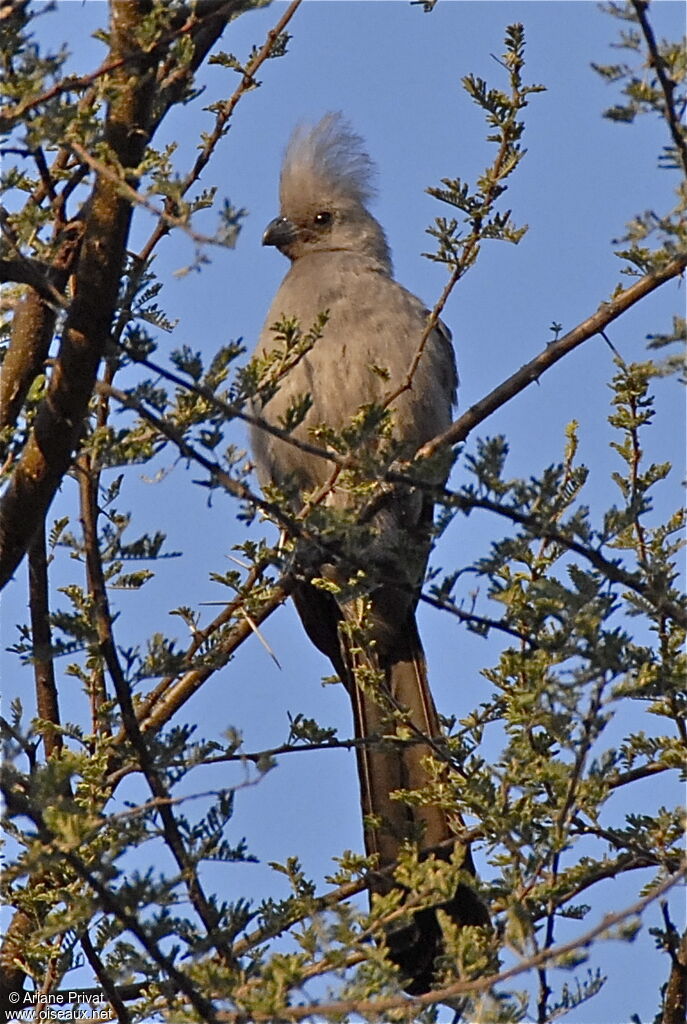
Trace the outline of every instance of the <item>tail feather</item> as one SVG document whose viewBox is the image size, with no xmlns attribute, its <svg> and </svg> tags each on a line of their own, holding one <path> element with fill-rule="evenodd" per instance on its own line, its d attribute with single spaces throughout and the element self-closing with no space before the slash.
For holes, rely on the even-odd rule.
<svg viewBox="0 0 687 1024">
<path fill-rule="evenodd" d="M 425 763 L 432 750 L 432 741 L 441 736 L 441 726 L 428 681 L 426 663 L 412 607 L 407 611 L 404 631 L 395 634 L 393 641 L 365 651 L 351 643 L 342 625 L 356 615 L 353 605 L 341 608 L 330 594 L 300 582 L 293 593 L 297 609 L 312 642 L 328 656 L 351 698 L 356 738 L 373 741 L 359 745 L 356 750 L 367 855 L 375 855 L 380 869 L 395 864 L 405 842 L 415 842 L 420 853 L 431 850 L 448 859 L 460 816 L 435 805 L 414 806 L 392 796 L 400 790 L 424 790 L 431 779 Z M 432 988 L 435 960 L 442 950 L 442 932 L 434 907 L 415 911 L 411 924 L 390 931 L 386 937 L 390 955 L 406 979 L 405 988 L 411 994 L 420 994 Z M 469 885 L 459 884 L 452 899 L 439 906 L 458 924 L 490 927 L 489 916 L 483 903 Z M 386 872 L 375 872 L 371 877 L 371 890 L 384 893 L 394 884 Z M 400 727 L 398 712 L 402 712 L 404 724 L 415 733 L 416 744 L 394 743 Z M 463 864 L 468 873 L 475 874 L 470 848 L 465 846 Z"/>
<path fill-rule="evenodd" d="M 455 838 L 454 824 L 460 817 L 432 804 L 417 806 L 392 797 L 395 790 L 424 790 L 430 781 L 426 760 L 441 732 L 440 722 L 428 682 L 425 659 L 412 611 L 403 640 L 397 645 L 398 661 L 392 657 L 378 666 L 385 673 L 381 694 L 349 683 L 357 737 L 392 736 L 398 730 L 393 711 L 400 711 L 419 742 L 402 745 L 361 745 L 357 750 L 362 805 L 365 816 L 365 842 L 367 854 L 377 854 L 380 868 L 397 861 L 402 845 L 409 840 L 415 841 L 420 852 L 432 850 L 448 859 L 451 854 L 450 840 Z M 432 988 L 435 960 L 442 951 L 442 932 L 434 907 L 416 911 L 411 924 L 391 931 L 386 938 L 391 957 L 408 980 L 404 987 L 411 994 L 419 994 Z M 460 883 L 452 899 L 439 906 L 459 925 L 490 926 L 489 917 L 485 906 L 469 886 Z M 463 865 L 472 875 L 475 871 L 470 849 L 465 846 Z M 374 876 L 380 880 L 372 888 L 388 892 L 389 880 L 383 876 Z"/>
<path fill-rule="evenodd" d="M 383 819 L 380 826 L 366 828 L 367 853 L 378 853 L 380 867 L 397 860 L 400 845 L 409 839 L 418 842 L 420 849 L 435 847 L 453 836 L 445 811 L 433 805 L 411 806 L 393 795 L 400 790 L 424 789 L 430 780 L 424 762 L 431 752 L 433 740 L 440 736 L 440 722 L 428 684 L 424 656 L 418 638 L 400 659 L 387 664 L 377 664 L 366 655 L 366 668 L 378 671 L 383 680 L 376 693 L 375 687 L 356 684 L 355 679 L 360 670 L 359 658 L 348 658 L 352 679 L 348 687 L 352 703 L 357 738 L 386 737 L 387 743 L 361 745 L 357 750 L 364 813 Z M 412 743 L 393 743 L 394 736 L 399 736 L 401 724 L 395 712 L 403 716 L 405 736 L 410 728 Z"/>
</svg>

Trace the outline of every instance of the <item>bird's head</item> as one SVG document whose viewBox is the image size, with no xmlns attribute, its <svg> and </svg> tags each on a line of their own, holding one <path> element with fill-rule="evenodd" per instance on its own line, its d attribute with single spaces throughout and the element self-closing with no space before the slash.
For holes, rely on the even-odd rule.
<svg viewBox="0 0 687 1024">
<path fill-rule="evenodd" d="M 280 178 L 280 216 L 269 223 L 263 236 L 263 244 L 275 246 L 292 261 L 314 252 L 350 252 L 371 257 L 390 269 L 389 251 L 382 227 L 368 211 L 367 204 L 374 194 L 372 182 L 374 168 L 359 136 L 353 132 L 340 113 L 330 113 L 311 128 L 298 127 L 293 134 L 286 150 Z"/>
</svg>

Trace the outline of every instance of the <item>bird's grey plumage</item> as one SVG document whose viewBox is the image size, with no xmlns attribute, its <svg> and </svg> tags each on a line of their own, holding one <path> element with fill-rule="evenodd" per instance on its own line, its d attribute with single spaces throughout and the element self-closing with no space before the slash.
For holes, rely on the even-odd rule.
<svg viewBox="0 0 687 1024">
<path fill-rule="evenodd" d="M 293 132 L 284 156 L 280 178 L 280 201 L 282 209 L 292 211 L 312 203 L 319 204 L 328 198 L 339 204 L 345 198 L 360 207 L 365 207 L 376 195 L 375 179 L 376 170 L 364 147 L 362 138 L 354 133 L 339 113 L 328 113 L 314 126 L 298 125 Z"/>
<path fill-rule="evenodd" d="M 273 324 L 293 316 L 306 331 L 323 311 L 329 315 L 322 335 L 294 367 L 265 407 L 256 411 L 277 425 L 296 398 L 308 392 L 313 403 L 294 436 L 311 441 L 310 430 L 321 423 L 338 430 L 347 425 L 365 403 L 380 402 L 404 382 L 414 362 L 427 320 L 427 307 L 393 279 L 389 250 L 383 230 L 366 206 L 373 195 L 373 167 L 360 139 L 339 114 L 328 114 L 312 128 L 297 127 L 286 150 L 280 181 L 280 215 L 267 227 L 263 243 L 276 245 L 292 264 L 271 306 L 257 349 L 274 349 Z M 391 706 L 407 708 L 412 726 L 426 737 L 440 735 L 440 724 L 427 680 L 424 657 L 415 621 L 415 609 L 429 550 L 431 504 L 421 492 L 407 490 L 382 493 L 373 516 L 371 548 L 363 554 L 383 564 L 385 581 L 370 592 L 374 647 L 362 654 L 351 652 L 339 627 L 355 620 L 360 606 L 354 601 L 339 602 L 301 577 L 293 590 L 295 602 L 310 639 L 328 656 L 348 689 L 358 737 L 389 734 Z M 400 789 L 421 789 L 427 782 L 426 745 L 378 749 L 371 745 L 357 750 L 364 815 L 377 817 L 383 824 L 365 823 L 367 853 L 378 855 L 380 867 L 395 862 L 402 842 L 418 839 L 420 851 L 444 843 L 454 834 L 447 812 L 434 806 L 410 807 L 390 795 Z M 393 438 L 399 444 L 395 456 L 409 455 L 449 425 L 458 381 L 449 333 L 441 324 L 430 332 L 411 383 L 392 404 Z M 295 484 L 298 501 L 331 478 L 332 464 L 254 427 L 251 441 L 261 483 Z M 434 955 L 440 950 L 440 931 L 433 909 L 417 913 L 412 927 L 389 937 L 390 952 L 408 978 L 408 991 L 421 992 L 431 985 Z M 469 888 L 462 886 L 445 908 L 459 924 L 486 924 L 484 907 Z M 356 671 L 368 667 L 384 673 L 384 692 L 375 697 L 355 684 Z M 335 484 L 325 500 L 331 505 L 347 506 L 348 494 Z M 443 482 L 448 466 L 434 466 L 435 482 Z M 317 575 L 336 574 L 336 568 L 326 564 Z M 470 853 L 466 850 L 465 867 L 473 871 Z"/>
</svg>

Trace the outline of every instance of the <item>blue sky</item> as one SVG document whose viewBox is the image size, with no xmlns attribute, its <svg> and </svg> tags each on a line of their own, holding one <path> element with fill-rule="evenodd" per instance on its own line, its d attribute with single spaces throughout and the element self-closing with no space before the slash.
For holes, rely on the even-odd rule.
<svg viewBox="0 0 687 1024">
<path fill-rule="evenodd" d="M 155 267 L 165 285 L 160 304 L 180 323 L 171 339 L 160 338 L 160 353 L 185 343 L 209 356 L 222 344 L 241 336 L 250 351 L 287 263 L 276 250 L 259 245 L 264 226 L 276 213 L 280 156 L 295 121 L 318 119 L 326 110 L 342 110 L 365 140 L 379 170 L 379 197 L 373 209 L 388 233 L 398 279 L 431 306 L 443 287 L 445 270 L 420 255 L 433 244 L 424 228 L 446 210 L 423 191 L 444 177 L 474 178 L 493 158 L 480 112 L 461 89 L 460 78 L 470 72 L 504 85 L 494 54 L 502 54 L 505 25 L 522 20 L 527 37 L 527 81 L 545 83 L 548 92 L 531 97 L 524 143 L 529 152 L 506 195 L 516 223 L 531 226 L 519 247 L 493 243 L 451 297 L 443 316 L 453 331 L 461 377 L 460 406 L 463 410 L 547 345 L 553 320 L 568 329 L 593 312 L 621 279 L 612 243 L 632 216 L 646 208 L 668 209 L 673 176 L 656 169 L 656 155 L 666 140 L 662 124 L 643 117 L 634 127 L 612 124 L 600 116 L 618 97 L 590 68 L 590 62 L 611 63 L 618 24 L 590 2 L 440 2 L 430 16 L 398 0 L 306 0 L 290 27 L 289 55 L 262 66 L 261 87 L 241 100 L 228 135 L 202 180 L 249 212 L 235 252 L 212 250 L 210 265 L 179 280 L 172 272 L 190 262 L 191 246 L 179 233 L 160 248 Z M 246 835 L 261 864 L 217 867 L 213 877 L 239 896 L 286 895 L 284 884 L 266 865 L 298 852 L 308 872 L 321 882 L 340 850 L 363 848 L 353 755 L 326 752 L 286 757 L 261 783 L 238 796 L 233 839 Z M 153 486 L 134 469 L 119 505 L 137 510 L 136 531 L 164 529 L 170 550 L 184 550 L 184 558 L 154 566 L 157 576 L 139 595 L 115 594 L 124 627 L 122 642 L 141 641 L 156 628 L 185 637 L 170 608 L 222 599 L 207 574 L 229 569 L 228 554 L 247 534 L 230 500 L 217 496 L 208 508 L 206 491 L 191 484 L 192 473 L 167 461 L 165 480 Z M 301 712 L 350 735 L 349 709 L 343 689 L 318 685 L 329 666 L 305 641 L 292 608 L 282 608 L 263 629 L 282 666 L 279 671 L 257 639 L 242 648 L 233 662 L 194 697 L 183 713 L 208 737 L 231 725 L 244 732 L 247 750 L 278 745 L 288 734 L 287 712 Z M 592 339 L 481 426 L 478 436 L 506 433 L 511 446 L 508 475 L 528 475 L 561 458 L 566 423 L 580 420 L 581 456 L 593 473 L 587 500 L 598 510 L 617 499 L 608 474 L 621 466 L 608 444 L 610 352 L 600 339 Z M 482 640 L 437 613 L 421 611 L 421 625 L 438 705 L 444 713 L 463 715 L 491 692 L 480 671 L 498 658 L 499 638 Z M 600 947 L 592 959 L 611 975 L 605 992 L 565 1019 L 577 1024 L 622 1024 L 632 1012 L 651 1020 L 665 967 L 645 929 L 659 920 L 655 908 L 635 944 Z M 68 39 L 77 71 L 91 70 L 104 52 L 88 35 L 105 19 L 106 4 L 71 0 L 45 16 L 40 30 L 47 40 Z M 645 335 L 667 329 L 685 294 L 671 283 L 612 326 L 609 335 L 626 360 L 645 359 Z M 200 76 L 208 91 L 200 102 L 174 112 L 155 142 L 178 141 L 177 167 L 189 167 L 199 132 L 211 125 L 211 115 L 198 110 L 234 89 L 238 78 L 226 69 L 209 68 Z M 658 411 L 647 448 L 649 457 L 684 465 L 682 397 L 674 378 L 657 383 Z M 494 524 L 474 516 L 454 523 L 433 559 L 446 567 L 486 552 Z M 277 4 L 237 19 L 222 43 L 242 60 L 261 41 L 286 5 Z M 23 572 L 4 598 L 2 649 L 15 639 L 14 623 L 25 615 Z M 676 37 L 682 29 L 683 5 L 665 0 L 651 5 L 657 36 Z M 6 696 L 21 690 L 31 707 L 31 677 L 3 654 Z M 635 897 L 637 881 L 611 881 L 599 889 L 616 908 Z M 65 481 L 54 514 L 75 513 L 75 484 Z M 665 486 L 657 514 L 680 501 L 678 480 Z M 225 769 L 196 779 L 198 789 L 230 782 Z M 609 744 L 630 728 L 650 727 L 638 719 L 609 726 Z M 80 700 L 68 678 L 64 717 L 76 716 Z M 141 211 L 133 238 L 143 240 L 153 225 Z M 677 789 L 659 781 L 644 786 L 666 785 L 664 803 L 675 802 Z M 63 556 L 65 581 L 72 568 Z"/>
</svg>

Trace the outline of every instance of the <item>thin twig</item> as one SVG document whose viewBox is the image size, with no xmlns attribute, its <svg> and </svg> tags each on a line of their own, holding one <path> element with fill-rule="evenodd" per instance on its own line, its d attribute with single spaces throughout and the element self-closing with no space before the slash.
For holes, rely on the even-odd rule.
<svg viewBox="0 0 687 1024">
<path fill-rule="evenodd" d="M 128 200 L 134 206 L 143 208 L 170 227 L 181 229 L 198 245 L 215 245 L 222 244 L 216 237 L 205 235 L 195 231 L 190 225 L 188 218 L 176 216 L 156 206 L 142 193 L 128 183 L 115 165 L 111 166 L 92 155 L 83 145 L 71 139 L 67 145 L 79 159 L 97 172 L 98 176 L 107 180 L 113 184 L 121 195 Z"/>
<path fill-rule="evenodd" d="M 350 464 L 350 457 L 341 455 L 331 449 L 326 449 L 296 437 L 292 432 L 285 430 L 246 410 L 243 402 L 228 402 L 221 398 L 210 389 L 197 382 L 186 379 L 145 357 L 140 357 L 130 351 L 126 346 L 122 346 L 123 350 L 134 362 L 151 370 L 166 380 L 203 399 L 211 404 L 229 420 L 239 419 L 248 425 L 256 427 L 285 442 L 300 451 L 332 463 L 339 467 L 344 468 Z"/>
<path fill-rule="evenodd" d="M 595 939 L 631 918 L 641 915 L 646 908 L 664 895 L 684 878 L 687 871 L 687 864 L 683 864 L 679 870 L 666 878 L 642 898 L 619 912 L 607 914 L 592 928 L 568 942 L 542 951 L 499 973 L 473 980 L 459 981 L 443 988 L 432 990 L 421 996 L 394 996 L 377 999 L 355 999 L 280 1008 L 279 1019 L 285 1021 L 300 1021 L 312 1017 L 320 1018 L 337 1014 L 377 1015 L 391 1010 L 406 1009 L 410 1015 L 424 1007 L 444 1002 L 459 996 L 486 991 L 543 964 L 552 963 L 569 953 L 579 951 L 592 944 Z M 249 1019 L 244 1013 L 218 1011 L 217 1018 L 222 1024 L 248 1024 Z M 274 1018 L 261 1011 L 253 1011 L 249 1021 L 268 1021 Z"/>
<path fill-rule="evenodd" d="M 660 53 L 652 27 L 647 12 L 649 5 L 647 0 L 631 0 L 631 5 L 634 10 L 644 36 L 650 56 L 650 65 L 655 71 L 663 92 L 665 101 L 664 115 L 668 125 L 672 139 L 679 154 L 684 173 L 687 175 L 687 142 L 681 120 L 675 108 L 674 93 L 677 83 L 668 75 L 666 62 Z"/>
<path fill-rule="evenodd" d="M 50 619 L 48 565 L 44 523 L 42 523 L 35 535 L 29 551 L 28 567 L 29 571 L 29 601 L 31 620 L 34 674 L 36 694 L 36 705 L 39 718 L 54 725 L 54 729 L 47 727 L 42 731 L 46 758 L 60 754 L 64 742 L 60 730 L 60 714 L 52 651 L 52 633 Z"/>
<path fill-rule="evenodd" d="M 543 373 L 576 347 L 603 331 L 606 326 L 654 290 L 682 273 L 687 265 L 687 253 L 674 258 L 660 271 L 649 273 L 608 302 L 603 303 L 597 312 L 575 327 L 562 338 L 549 345 L 530 361 L 491 391 L 486 397 L 471 407 L 443 432 L 424 444 L 416 455 L 417 461 L 431 457 L 441 450 L 464 440 L 475 427 L 530 384 L 541 377 Z M 170 381 L 204 398 L 232 418 L 237 418 L 266 431 L 288 444 L 310 455 L 346 468 L 351 466 L 351 456 L 343 457 L 332 451 L 301 440 L 256 416 L 246 412 L 240 405 L 225 402 L 207 388 L 187 380 L 147 359 L 136 360 Z M 415 479 L 401 478 L 397 472 L 390 470 L 382 478 L 387 482 L 419 484 Z M 140 407 L 127 396 L 125 404 L 140 411 Z"/>
<path fill-rule="evenodd" d="M 101 644 L 111 640 L 111 626 L 101 559 L 98 532 L 98 499 L 97 492 L 99 475 L 93 467 L 91 458 L 84 452 L 78 459 L 76 465 L 79 487 L 80 516 L 86 567 L 86 583 L 89 595 L 92 601 L 96 626 Z M 108 697 L 102 658 L 93 659 L 88 689 L 93 732 L 94 736 L 101 732 L 108 734 L 110 730 L 107 722 L 103 720 L 101 710 Z"/>
<path fill-rule="evenodd" d="M 653 604 L 656 609 L 663 612 L 680 625 L 687 626 L 687 609 L 667 598 L 664 593 L 643 580 L 641 576 L 623 569 L 616 561 L 611 561 L 604 557 L 599 550 L 586 546 L 561 530 L 549 526 L 547 521 L 509 506 L 487 499 L 464 495 L 415 481 L 414 486 L 428 490 L 449 507 L 457 507 L 465 511 L 480 509 L 491 512 L 522 526 L 535 536 L 549 539 L 585 559 L 609 580 L 627 587 Z M 413 481 L 400 473 L 388 473 L 387 478 L 394 482 L 407 484 Z"/>
<path fill-rule="evenodd" d="M 561 338 L 551 344 L 458 418 L 451 426 L 421 447 L 418 453 L 419 458 L 429 457 L 446 447 L 464 441 L 473 429 L 532 383 L 539 380 L 542 374 L 575 348 L 596 335 L 602 333 L 603 329 L 646 296 L 667 282 L 681 275 L 687 266 L 687 253 L 681 253 L 669 260 L 661 269 L 650 272 L 600 306 L 597 312 L 582 322 Z"/>
<path fill-rule="evenodd" d="M 281 509 L 276 503 L 263 499 L 239 480 L 233 477 L 217 463 L 207 458 L 183 437 L 183 432 L 164 419 L 150 412 L 143 403 L 131 395 L 99 380 L 95 386 L 98 393 L 114 398 L 122 405 L 137 412 L 140 416 L 177 447 L 181 455 L 203 467 L 210 475 L 212 479 L 238 500 L 249 502 L 256 506 L 289 531 L 291 535 L 304 535 L 303 528 L 299 528 L 295 518 Z"/>
<path fill-rule="evenodd" d="M 215 1024 L 218 1020 L 214 1007 L 209 999 L 198 990 L 185 972 L 178 969 L 173 960 L 164 953 L 137 916 L 122 905 L 116 893 L 109 889 L 91 869 L 82 860 L 78 853 L 70 847 L 46 825 L 42 814 L 33 802 L 15 788 L 6 787 L 4 791 L 8 813 L 28 817 L 36 827 L 39 839 L 44 846 L 58 852 L 61 862 L 68 865 L 81 880 L 85 882 L 98 898 L 102 911 L 115 917 L 125 929 L 133 935 L 153 961 L 169 978 L 180 992 L 184 994 L 199 1015 L 201 1020 Z"/>
<path fill-rule="evenodd" d="M 165 725 L 217 669 L 228 662 L 237 648 L 253 634 L 250 626 L 243 620 L 233 626 L 230 636 L 220 644 L 212 666 L 191 669 L 174 682 L 155 702 L 146 717 L 141 719 L 141 727 L 143 731 L 157 731 Z M 253 610 L 253 620 L 259 623 L 263 621 L 285 602 L 289 595 L 293 582 L 285 576 L 274 583 L 270 592 L 270 596 L 261 603 L 259 610 Z"/>
<path fill-rule="evenodd" d="M 519 640 L 531 650 L 536 650 L 539 646 L 536 640 L 513 627 L 508 625 L 503 619 L 496 619 L 467 612 L 452 601 L 422 592 L 419 597 L 420 601 L 430 606 L 447 612 L 466 624 L 478 627 L 486 632 L 493 629 Z"/>
<path fill-rule="evenodd" d="M 107 74 L 121 67 L 126 63 L 135 59 L 134 54 L 121 57 L 102 65 L 93 72 L 82 76 L 71 75 L 64 78 L 49 89 L 36 96 L 27 98 L 12 108 L 6 109 L 0 117 L 0 130 L 6 132 L 15 124 L 22 120 L 26 114 L 62 94 L 85 88 Z"/>
<path fill-rule="evenodd" d="M 130 1024 L 131 1018 L 117 987 L 113 982 L 112 976 L 105 967 L 101 959 L 92 943 L 87 928 L 80 934 L 80 943 L 85 956 L 94 973 L 102 987 L 102 991 L 109 1001 L 116 1014 L 119 1024 Z"/>
<path fill-rule="evenodd" d="M 217 112 L 214 128 L 204 139 L 199 155 L 180 187 L 179 195 L 183 197 L 199 178 L 207 165 L 219 141 L 225 133 L 227 124 L 234 112 L 239 101 L 255 84 L 254 76 L 263 64 L 270 56 L 275 43 L 295 14 L 302 0 L 292 0 L 292 2 L 267 35 L 263 45 L 245 67 L 239 86 L 228 100 L 221 104 Z M 144 262 L 148 261 L 156 245 L 169 229 L 169 224 L 166 215 L 171 213 L 173 205 L 172 200 L 167 200 L 164 211 L 150 237 L 137 256 Z"/>
<path fill-rule="evenodd" d="M 438 326 L 441 331 L 439 320 L 447 301 L 458 282 L 474 264 L 479 253 L 484 219 L 489 213 L 496 199 L 501 192 L 500 183 L 504 160 L 512 141 L 504 135 L 501 140 L 498 152 L 490 171 L 491 182 L 483 195 L 483 202 L 478 213 L 472 220 L 471 230 L 463 245 L 463 249 L 460 261 L 453 269 L 435 305 L 429 314 L 415 353 L 405 378 L 398 387 L 385 396 L 383 403 L 385 409 L 406 391 L 412 388 L 414 377 L 431 334 Z M 517 107 L 520 97 L 519 90 L 515 88 L 510 98 Z"/>
</svg>

